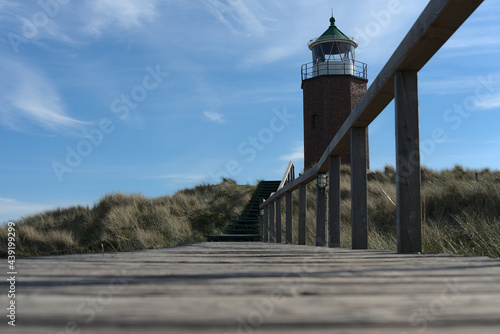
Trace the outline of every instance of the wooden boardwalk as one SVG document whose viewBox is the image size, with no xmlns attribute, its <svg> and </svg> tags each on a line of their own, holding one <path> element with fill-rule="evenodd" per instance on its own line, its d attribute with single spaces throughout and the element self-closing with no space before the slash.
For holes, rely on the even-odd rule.
<svg viewBox="0 0 500 334">
<path fill-rule="evenodd" d="M 1 333 L 224 333 L 415 333 L 500 333 L 500 261 L 482 257 L 466 257 L 439 255 L 400 255 L 387 251 L 353 250 L 265 243 L 204 243 L 176 248 L 112 254 L 75 255 L 18 259 L 17 306 L 16 327 L 7 326 L 5 318 L 0 325 Z M 6 292 L 0 295 L 3 312 L 7 299 Z M 2 290 L 8 291 L 6 283 L 1 282 Z"/>
</svg>

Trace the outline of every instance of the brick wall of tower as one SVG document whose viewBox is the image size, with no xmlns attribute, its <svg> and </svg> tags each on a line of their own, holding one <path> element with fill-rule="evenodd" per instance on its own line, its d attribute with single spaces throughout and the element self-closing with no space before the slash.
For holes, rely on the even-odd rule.
<svg viewBox="0 0 500 334">
<path fill-rule="evenodd" d="M 366 91 L 367 87 L 367 80 L 352 76 L 321 76 L 302 81 L 302 87 L 303 91 L 304 121 L 304 148 L 305 168 L 306 170 L 318 162 L 325 150 L 348 116 Z M 342 156 L 342 163 L 350 163 L 350 153 L 348 149 Z"/>
</svg>

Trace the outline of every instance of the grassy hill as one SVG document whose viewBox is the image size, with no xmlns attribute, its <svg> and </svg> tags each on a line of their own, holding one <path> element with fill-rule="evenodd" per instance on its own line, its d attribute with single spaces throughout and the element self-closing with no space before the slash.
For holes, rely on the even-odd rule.
<svg viewBox="0 0 500 334">
<path fill-rule="evenodd" d="M 111 252 L 175 246 L 203 241 L 203 234 L 220 233 L 231 219 L 236 219 L 256 187 L 249 185 L 237 185 L 234 181 L 226 179 L 216 185 L 202 185 L 180 191 L 173 195 L 150 199 L 138 194 L 108 194 L 91 207 L 73 207 L 46 212 L 21 219 L 17 224 L 17 256 L 99 252 Z M 487 170 L 468 170 L 457 166 L 452 169 L 437 171 L 422 168 L 422 183 L 424 251 L 432 253 L 448 253 L 500 257 L 500 172 Z M 396 200 L 395 171 L 391 166 L 382 171 L 371 172 L 368 176 L 369 222 L 369 247 L 376 249 L 396 249 Z M 341 207 L 342 215 L 342 247 L 350 247 L 350 168 L 343 166 L 342 171 Z M 316 185 L 312 182 L 308 186 L 307 243 L 314 245 Z M 0 256 L 5 257 L 7 248 L 7 228 L 0 228 Z M 297 192 L 294 192 L 294 242 L 297 242 Z"/>
<path fill-rule="evenodd" d="M 237 185 L 234 181 L 225 179 L 219 185 L 199 185 L 192 189 L 184 189 L 171 196 L 165 196 L 151 199 L 139 194 L 127 194 L 117 193 L 106 195 L 91 207 L 76 206 L 42 213 L 21 219 L 16 225 L 16 247 L 18 256 L 28 256 L 99 252 L 112 252 L 154 248 L 169 247 L 203 241 L 203 233 L 217 233 L 223 230 L 230 219 L 235 219 L 248 201 L 255 188 L 249 185 Z M 6 241 L 7 229 L 3 227 L 0 231 L 0 256 L 6 257 Z"/>
</svg>

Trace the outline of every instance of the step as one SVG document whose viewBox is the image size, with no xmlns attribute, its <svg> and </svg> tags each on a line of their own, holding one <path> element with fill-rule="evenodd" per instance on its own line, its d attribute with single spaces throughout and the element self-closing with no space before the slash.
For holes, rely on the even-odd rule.
<svg viewBox="0 0 500 334">
<path fill-rule="evenodd" d="M 242 230 L 238 229 L 227 229 L 223 232 L 226 234 L 233 235 L 248 235 L 257 234 L 259 233 L 259 229 L 257 228 L 255 229 Z"/>
<path fill-rule="evenodd" d="M 256 232 L 258 232 L 260 227 L 257 225 L 228 225 L 230 226 L 226 227 L 225 231 L 232 230 L 244 231 L 251 230 L 256 230 Z"/>
<path fill-rule="evenodd" d="M 261 241 L 261 236 L 258 234 L 246 234 L 248 235 L 242 234 L 236 234 L 228 235 L 230 234 L 226 234 L 222 235 L 207 235 L 203 236 L 207 239 L 208 242 L 242 242 L 257 241 Z"/>
<path fill-rule="evenodd" d="M 243 219 L 244 220 L 239 219 L 237 220 L 231 220 L 232 223 L 243 224 L 257 224 L 257 225 L 259 224 L 259 220 L 257 219 L 253 220 L 249 220 Z"/>
<path fill-rule="evenodd" d="M 242 215 L 237 219 L 240 220 L 259 220 L 259 215 L 255 215 L 249 214 L 247 215 Z"/>
<path fill-rule="evenodd" d="M 260 215 L 260 211 L 256 212 L 244 212 L 239 216 L 242 217 L 250 217 L 254 218 L 259 216 Z"/>
</svg>

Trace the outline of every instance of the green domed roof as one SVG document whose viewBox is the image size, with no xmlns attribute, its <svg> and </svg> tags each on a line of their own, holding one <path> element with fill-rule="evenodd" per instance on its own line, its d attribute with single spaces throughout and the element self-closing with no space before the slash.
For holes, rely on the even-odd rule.
<svg viewBox="0 0 500 334">
<path fill-rule="evenodd" d="M 322 42 L 327 41 L 344 41 L 348 43 L 353 44 L 357 48 L 358 44 L 339 30 L 335 24 L 336 19 L 332 16 L 330 20 L 331 25 L 330 26 L 320 37 L 315 40 L 312 40 L 309 45 L 310 50 L 311 49 L 316 45 Z"/>
</svg>

